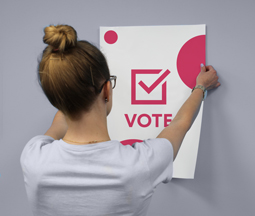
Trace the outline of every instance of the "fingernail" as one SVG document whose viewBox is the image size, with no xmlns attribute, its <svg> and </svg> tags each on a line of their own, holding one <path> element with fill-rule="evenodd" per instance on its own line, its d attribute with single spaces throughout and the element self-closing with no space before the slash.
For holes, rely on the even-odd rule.
<svg viewBox="0 0 255 216">
<path fill-rule="evenodd" d="M 203 65 L 205 64 L 201 63 L 201 67 L 205 66 Z"/>
</svg>

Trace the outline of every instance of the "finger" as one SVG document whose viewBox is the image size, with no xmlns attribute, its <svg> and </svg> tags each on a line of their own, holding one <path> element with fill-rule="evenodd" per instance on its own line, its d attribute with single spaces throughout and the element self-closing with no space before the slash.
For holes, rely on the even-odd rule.
<svg viewBox="0 0 255 216">
<path fill-rule="evenodd" d="M 212 89 L 217 88 L 221 85 L 218 81 L 216 84 L 210 87 L 210 89 L 208 89 L 208 90 Z"/>
<path fill-rule="evenodd" d="M 202 62 L 200 66 L 201 66 L 201 71 L 206 72 L 206 67 Z"/>
<path fill-rule="evenodd" d="M 213 66 L 209 65 L 205 67 L 207 68 L 206 69 L 207 71 L 214 70 Z"/>
</svg>

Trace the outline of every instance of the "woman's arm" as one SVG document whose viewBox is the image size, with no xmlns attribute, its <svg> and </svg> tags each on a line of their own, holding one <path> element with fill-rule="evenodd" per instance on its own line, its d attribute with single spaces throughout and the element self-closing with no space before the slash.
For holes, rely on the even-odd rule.
<svg viewBox="0 0 255 216">
<path fill-rule="evenodd" d="M 63 138 L 66 132 L 68 127 L 66 122 L 64 114 L 60 111 L 58 111 L 55 116 L 53 120 L 52 124 L 45 134 L 43 135 L 51 136 L 53 138 L 58 140 L 59 139 Z"/>
<path fill-rule="evenodd" d="M 170 124 L 164 129 L 162 131 L 158 136 L 158 138 L 166 138 L 172 143 L 174 151 L 174 159 L 178 152 L 182 142 L 187 132 L 190 128 L 195 120 L 200 108 L 203 97 L 203 90 L 199 89 L 195 89 L 190 96 L 182 106 Z M 212 66 L 207 66 L 201 65 L 201 71 L 198 76 L 196 80 L 196 85 L 202 85 L 208 90 L 218 87 L 220 84 L 218 81 L 218 77 L 216 72 Z"/>
</svg>

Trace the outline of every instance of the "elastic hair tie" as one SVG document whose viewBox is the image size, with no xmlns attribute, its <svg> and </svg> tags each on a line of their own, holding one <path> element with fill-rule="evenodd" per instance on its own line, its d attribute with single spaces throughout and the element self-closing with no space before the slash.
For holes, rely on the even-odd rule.
<svg viewBox="0 0 255 216">
<path fill-rule="evenodd" d="M 52 51 L 58 51 L 60 49 L 55 49 Z"/>
</svg>

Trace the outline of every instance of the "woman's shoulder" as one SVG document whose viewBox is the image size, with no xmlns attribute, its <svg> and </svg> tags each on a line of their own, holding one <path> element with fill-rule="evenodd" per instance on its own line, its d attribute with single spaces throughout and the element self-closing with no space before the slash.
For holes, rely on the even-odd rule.
<svg viewBox="0 0 255 216">
<path fill-rule="evenodd" d="M 30 157 L 37 157 L 41 150 L 43 146 L 48 145 L 46 144 L 50 144 L 55 140 L 52 137 L 44 135 L 37 135 L 29 140 L 24 147 L 21 154 L 21 162 L 28 154 L 33 155 Z"/>
<path fill-rule="evenodd" d="M 25 148 L 27 147 L 31 147 L 35 145 L 40 146 L 46 145 L 53 142 L 54 140 L 55 139 L 51 137 L 46 135 L 38 135 L 36 136 L 35 136 L 29 140 L 25 146 Z"/>
<path fill-rule="evenodd" d="M 173 169 L 173 147 L 170 141 L 164 138 L 156 138 L 154 139 L 150 139 L 144 140 L 144 141 L 139 143 L 139 142 L 133 144 L 132 147 L 137 150 L 138 154 L 142 156 L 143 159 L 145 159 L 150 175 L 152 185 L 155 187 L 161 182 L 166 183 L 170 181 L 172 177 Z"/>
<path fill-rule="evenodd" d="M 37 135 L 33 137 L 29 140 L 28 144 L 30 142 L 41 141 L 46 142 L 44 141 L 48 142 L 47 141 L 51 142 L 54 141 L 54 138 L 50 137 L 52 136 L 44 135 Z"/>
</svg>

